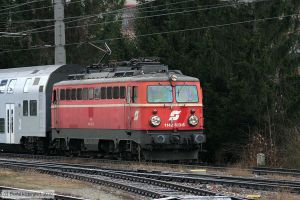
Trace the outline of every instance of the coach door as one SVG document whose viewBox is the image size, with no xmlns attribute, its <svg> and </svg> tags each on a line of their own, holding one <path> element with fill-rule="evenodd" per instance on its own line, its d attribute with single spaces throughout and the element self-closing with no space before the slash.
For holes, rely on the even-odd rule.
<svg viewBox="0 0 300 200">
<path fill-rule="evenodd" d="M 6 104 L 6 119 L 5 123 L 6 137 L 6 143 L 11 144 L 13 144 L 15 140 L 15 130 L 14 126 L 15 118 L 15 108 L 14 104 Z"/>
</svg>

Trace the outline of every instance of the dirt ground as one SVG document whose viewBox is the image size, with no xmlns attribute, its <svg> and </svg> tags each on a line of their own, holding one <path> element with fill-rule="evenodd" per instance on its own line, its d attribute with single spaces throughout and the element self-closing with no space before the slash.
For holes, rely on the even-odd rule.
<svg viewBox="0 0 300 200">
<path fill-rule="evenodd" d="M 82 197 L 84 198 L 96 200 L 129 200 L 138 199 L 136 196 L 128 194 L 124 192 L 117 190 L 100 186 L 96 186 L 88 183 L 82 182 L 75 180 L 71 180 L 44 174 L 40 174 L 32 171 L 27 171 L 21 172 L 13 171 L 9 169 L 0 168 L 0 185 L 4 186 L 15 187 L 24 189 L 41 190 L 54 190 L 58 194 Z"/>
</svg>

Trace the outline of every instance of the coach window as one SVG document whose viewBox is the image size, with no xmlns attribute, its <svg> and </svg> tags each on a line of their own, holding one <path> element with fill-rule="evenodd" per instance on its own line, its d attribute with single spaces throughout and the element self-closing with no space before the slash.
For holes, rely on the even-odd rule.
<svg viewBox="0 0 300 200">
<path fill-rule="evenodd" d="M 14 79 L 10 80 L 10 81 L 7 88 L 7 93 L 13 93 L 14 91 L 15 85 L 17 80 L 15 79 Z"/>
<path fill-rule="evenodd" d="M 78 88 L 77 91 L 77 100 L 82 100 L 82 88 Z"/>
<path fill-rule="evenodd" d="M 87 100 L 88 98 L 88 88 L 83 88 L 83 100 Z"/>
<path fill-rule="evenodd" d="M 101 87 L 101 99 L 106 99 L 106 87 Z"/>
<path fill-rule="evenodd" d="M 126 95 L 126 87 L 125 86 L 121 86 L 120 89 L 120 99 L 125 99 Z"/>
<path fill-rule="evenodd" d="M 37 101 L 35 100 L 30 100 L 30 116 L 37 116 Z"/>
<path fill-rule="evenodd" d="M 71 100 L 71 89 L 66 89 L 66 100 Z"/>
<path fill-rule="evenodd" d="M 112 87 L 107 87 L 107 99 L 112 99 Z"/>
<path fill-rule="evenodd" d="M 65 100 L 66 99 L 65 90 L 66 89 L 61 89 L 60 92 L 60 100 Z"/>
<path fill-rule="evenodd" d="M 37 76 L 34 80 L 33 85 L 38 85 L 40 80 L 39 76 L 38 78 Z"/>
<path fill-rule="evenodd" d="M 71 98 L 72 100 L 76 100 L 76 89 L 72 89 L 71 92 Z"/>
<path fill-rule="evenodd" d="M 94 96 L 95 94 L 95 99 L 100 99 L 101 97 L 100 93 L 101 89 L 99 88 L 95 88 L 95 92 Z"/>
<path fill-rule="evenodd" d="M 138 87 L 137 86 L 133 86 L 132 89 L 132 103 L 136 103 L 137 102 L 138 92 Z"/>
<path fill-rule="evenodd" d="M 2 80 L 0 84 L 0 94 L 3 93 L 4 93 L 6 85 L 8 81 L 9 80 Z"/>
<path fill-rule="evenodd" d="M 0 133 L 5 133 L 5 119 L 4 118 L 0 118 Z"/>
<path fill-rule="evenodd" d="M 25 100 L 23 102 L 23 116 L 28 116 L 28 102 L 29 101 Z"/>
<path fill-rule="evenodd" d="M 89 88 L 88 97 L 89 100 L 93 100 L 94 98 L 94 88 Z"/>
<path fill-rule="evenodd" d="M 27 78 L 25 84 L 24 85 L 23 92 L 26 93 L 29 91 L 30 84 L 31 86 L 32 84 L 32 78 Z"/>
<path fill-rule="evenodd" d="M 119 99 L 119 95 L 120 91 L 119 92 L 120 88 L 118 87 L 113 87 L 113 99 Z"/>
</svg>

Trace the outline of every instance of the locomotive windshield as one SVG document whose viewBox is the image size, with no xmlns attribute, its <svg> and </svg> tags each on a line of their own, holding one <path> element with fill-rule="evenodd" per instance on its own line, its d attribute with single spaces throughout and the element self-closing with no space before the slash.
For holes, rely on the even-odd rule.
<svg viewBox="0 0 300 200">
<path fill-rule="evenodd" d="M 172 87 L 173 86 L 148 86 L 147 94 L 148 100 L 148 102 L 153 103 L 168 103 L 173 102 Z"/>
<path fill-rule="evenodd" d="M 189 86 L 177 85 L 176 88 L 176 98 L 177 102 L 185 103 L 188 102 L 193 103 L 198 102 L 197 86 Z"/>
</svg>

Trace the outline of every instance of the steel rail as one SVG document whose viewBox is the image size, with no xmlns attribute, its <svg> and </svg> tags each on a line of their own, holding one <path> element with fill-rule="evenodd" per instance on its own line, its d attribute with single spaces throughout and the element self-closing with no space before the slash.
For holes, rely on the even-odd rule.
<svg viewBox="0 0 300 200">
<path fill-rule="evenodd" d="M 238 170 L 242 170 L 250 172 L 254 174 L 262 175 L 271 174 L 279 174 L 277 175 L 300 177 L 300 170 L 298 169 L 273 168 L 263 167 L 254 167 L 252 168 L 238 168 Z M 84 162 L 91 162 L 104 163 L 124 165 L 144 165 L 142 164 L 160 167 L 166 167 L 166 163 L 162 162 L 149 162 L 127 161 L 121 161 L 119 160 L 92 158 L 77 157 L 75 158 L 81 160 Z M 74 157 L 60 156 L 52 156 L 40 155 L 24 154 L 4 153 L 0 153 L 0 157 L 19 158 L 27 158 L 45 160 L 59 161 L 63 160 L 66 161 L 70 160 L 74 160 Z M 225 166 L 216 166 L 206 165 L 202 163 L 185 164 L 181 164 L 167 163 L 169 168 L 180 168 L 185 167 L 183 168 L 191 169 L 202 168 L 211 170 L 224 171 L 231 169 L 236 169 L 235 167 Z"/>
<path fill-rule="evenodd" d="M 124 180 L 133 182 L 146 183 L 153 186 L 171 189 L 173 193 L 177 191 L 182 192 L 189 194 L 207 196 L 223 196 L 225 195 L 215 193 L 207 190 L 199 189 L 159 180 L 143 177 L 126 174 L 123 174 L 118 172 L 114 172 L 107 170 L 85 169 L 87 168 L 69 167 L 46 163 L 47 164 L 25 162 L 15 161 L 2 161 L 0 165 L 6 167 L 26 169 L 27 168 L 34 169 L 42 173 L 48 173 L 54 175 L 70 178 L 82 180 L 98 184 L 106 185 L 111 186 L 132 192 L 146 196 L 158 198 L 167 197 L 171 197 L 175 195 L 170 194 L 171 196 L 158 192 L 153 191 L 145 190 L 145 188 L 140 188 L 136 186 L 133 186 L 127 183 L 125 184 L 120 183 L 115 180 Z M 240 200 L 246 198 L 230 197 L 234 200 Z M 103 177 L 108 177 L 114 180 L 103 179 Z M 89 177 L 87 174 L 94 175 Z"/>
<path fill-rule="evenodd" d="M 237 177 L 214 175 L 199 174 L 177 173 L 174 172 L 170 173 L 164 173 L 162 174 L 157 172 L 137 171 L 127 170 L 113 169 L 101 168 L 93 166 L 86 165 L 70 164 L 63 163 L 39 162 L 33 161 L 29 162 L 17 161 L 11 161 L 11 160 L 7 162 L 21 163 L 24 165 L 34 167 L 41 167 L 46 166 L 52 169 L 59 169 L 68 172 L 78 173 L 93 174 L 104 175 L 108 172 L 114 173 L 118 173 L 136 176 L 141 177 L 150 178 L 158 180 L 162 180 L 180 182 L 205 183 L 212 183 L 226 185 L 237 186 L 239 187 L 263 190 L 280 190 L 289 191 L 297 193 L 300 193 L 300 182 L 298 181 L 279 180 L 250 178 L 246 177 Z M 1 161 L 5 163 L 6 159 Z M 105 172 L 105 174 L 102 173 Z"/>
</svg>

